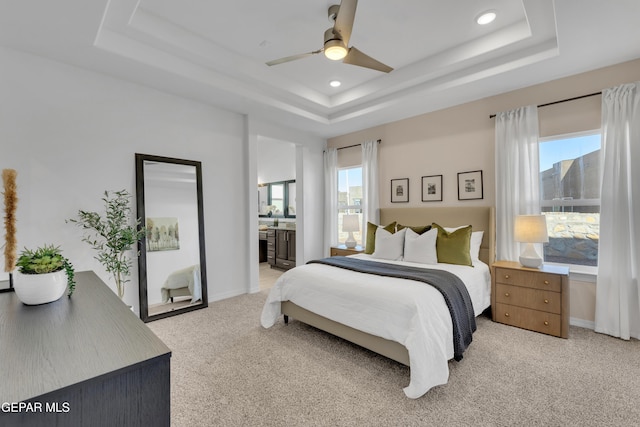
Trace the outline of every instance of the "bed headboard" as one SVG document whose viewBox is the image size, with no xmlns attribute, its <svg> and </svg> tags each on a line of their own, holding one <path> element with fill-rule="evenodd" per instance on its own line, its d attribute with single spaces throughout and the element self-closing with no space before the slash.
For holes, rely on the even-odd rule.
<svg viewBox="0 0 640 427">
<path fill-rule="evenodd" d="M 431 208 L 427 207 L 399 208 L 384 208 L 380 209 L 380 223 L 383 225 L 396 221 L 401 224 L 410 226 L 429 225 L 434 222 L 444 227 L 454 227 L 464 225 L 472 225 L 472 231 L 484 231 L 483 240 L 481 246 L 479 259 L 490 266 L 495 260 L 495 209 L 492 207 L 439 207 Z"/>
</svg>

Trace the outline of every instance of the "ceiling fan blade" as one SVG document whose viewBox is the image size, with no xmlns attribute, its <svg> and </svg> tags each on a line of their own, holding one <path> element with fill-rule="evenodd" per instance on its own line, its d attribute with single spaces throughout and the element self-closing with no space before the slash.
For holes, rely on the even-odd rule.
<svg viewBox="0 0 640 427">
<path fill-rule="evenodd" d="M 318 50 L 306 53 L 289 56 L 267 62 L 266 61 L 266 65 L 271 66 L 280 64 L 293 61 L 296 60 L 305 58 L 319 53 L 324 49 L 320 49 Z"/>
<path fill-rule="evenodd" d="M 357 0 L 342 0 L 335 20 L 334 29 L 334 33 L 337 33 L 342 39 L 345 46 L 348 46 L 349 41 L 352 31 L 357 4 Z"/>
<path fill-rule="evenodd" d="M 351 47 L 347 55 L 343 60 L 343 63 L 364 67 L 387 73 L 391 72 L 394 69 L 372 58 L 360 51 L 354 47 Z"/>
</svg>

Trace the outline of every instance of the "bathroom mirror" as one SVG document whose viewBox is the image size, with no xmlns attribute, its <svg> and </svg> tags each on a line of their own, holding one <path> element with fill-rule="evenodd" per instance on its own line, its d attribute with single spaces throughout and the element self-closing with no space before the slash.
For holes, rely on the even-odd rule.
<svg viewBox="0 0 640 427">
<path fill-rule="evenodd" d="M 146 322 L 208 307 L 204 234 L 201 162 L 141 154 L 136 154 L 136 180 L 137 214 L 145 231 L 145 237 L 139 243 L 139 278 L 140 318 Z"/>
<path fill-rule="evenodd" d="M 260 184 L 258 186 L 258 213 L 259 217 L 295 218 L 296 190 L 296 184 L 295 180 L 282 181 Z"/>
</svg>

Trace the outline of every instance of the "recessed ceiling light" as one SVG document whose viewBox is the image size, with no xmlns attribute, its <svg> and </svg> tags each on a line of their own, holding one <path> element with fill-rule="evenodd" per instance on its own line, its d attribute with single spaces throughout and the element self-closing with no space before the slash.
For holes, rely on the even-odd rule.
<svg viewBox="0 0 640 427">
<path fill-rule="evenodd" d="M 494 10 L 491 10 L 483 12 L 481 14 L 477 16 L 476 21 L 479 25 L 484 25 L 488 24 L 492 22 L 496 19 L 497 14 Z"/>
<path fill-rule="evenodd" d="M 341 84 L 341 82 L 337 80 L 333 80 L 329 82 L 329 84 L 330 86 L 335 88 L 340 86 Z"/>
</svg>

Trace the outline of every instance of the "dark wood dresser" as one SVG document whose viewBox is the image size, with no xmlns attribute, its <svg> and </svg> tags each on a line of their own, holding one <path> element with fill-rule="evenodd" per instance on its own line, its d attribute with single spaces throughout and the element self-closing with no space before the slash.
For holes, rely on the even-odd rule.
<svg viewBox="0 0 640 427">
<path fill-rule="evenodd" d="M 80 272 L 76 274 L 77 287 L 71 299 L 65 295 L 57 301 L 39 306 L 27 306 L 21 303 L 14 293 L 0 293 L 0 405 L 0 425 L 5 426 L 170 426 L 170 364 L 171 350 L 117 297 L 113 291 L 92 272 Z"/>
</svg>

